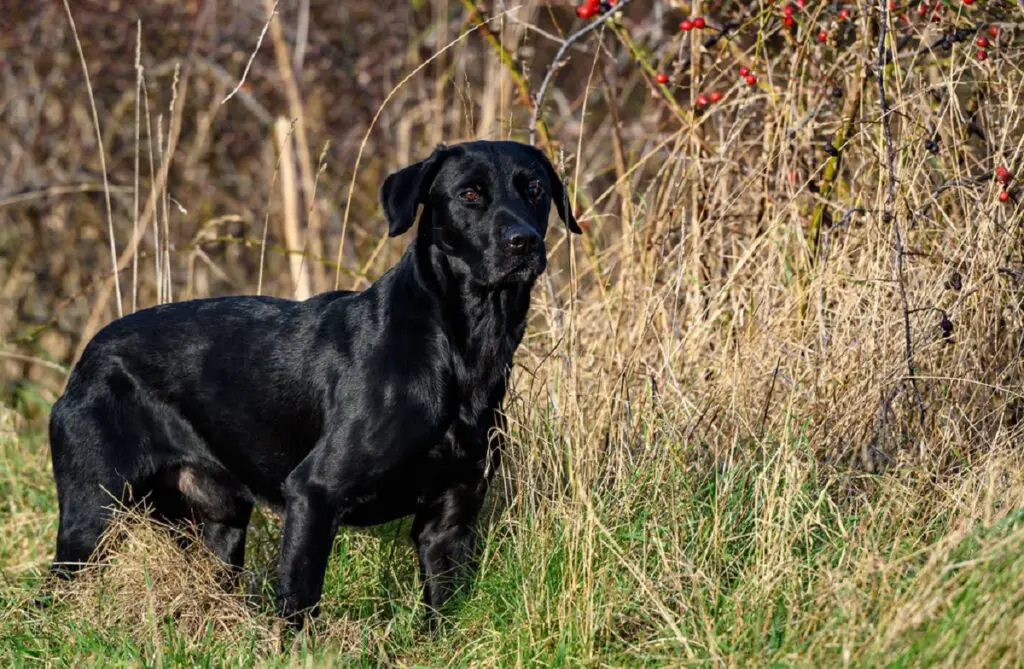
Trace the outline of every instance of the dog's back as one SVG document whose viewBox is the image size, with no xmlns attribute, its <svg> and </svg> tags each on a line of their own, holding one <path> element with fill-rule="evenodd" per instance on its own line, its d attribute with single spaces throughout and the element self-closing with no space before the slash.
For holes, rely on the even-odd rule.
<svg viewBox="0 0 1024 669">
<path fill-rule="evenodd" d="M 60 498 L 74 497 L 77 491 L 99 482 L 113 498 L 122 495 L 119 480 L 136 481 L 135 498 L 159 492 L 159 482 L 150 480 L 160 469 L 207 460 L 227 465 L 254 495 L 278 504 L 280 477 L 272 469 L 290 470 L 315 441 L 322 418 L 318 413 L 317 391 L 305 369 L 310 360 L 302 333 L 317 328 L 318 317 L 328 305 L 351 294 L 345 290 L 320 295 L 303 302 L 268 297 L 250 296 L 203 299 L 150 307 L 110 323 L 96 335 L 73 370 L 64 394 L 54 406 L 50 419 L 51 451 Z M 274 453 L 273 462 L 253 461 L 251 453 Z"/>
</svg>

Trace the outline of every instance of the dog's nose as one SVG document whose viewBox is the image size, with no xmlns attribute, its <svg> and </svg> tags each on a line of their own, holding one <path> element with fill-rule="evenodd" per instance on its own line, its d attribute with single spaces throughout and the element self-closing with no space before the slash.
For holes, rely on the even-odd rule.
<svg viewBox="0 0 1024 669">
<path fill-rule="evenodd" d="M 534 230 L 524 225 L 509 225 L 503 232 L 503 241 L 506 247 L 514 251 L 521 252 L 532 248 L 541 242 L 541 236 Z"/>
</svg>

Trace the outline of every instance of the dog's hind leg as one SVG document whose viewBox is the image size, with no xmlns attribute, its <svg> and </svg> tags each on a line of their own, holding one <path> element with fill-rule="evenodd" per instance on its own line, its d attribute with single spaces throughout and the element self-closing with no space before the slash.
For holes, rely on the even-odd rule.
<svg viewBox="0 0 1024 669">
<path fill-rule="evenodd" d="M 71 578 L 96 552 L 103 534 L 109 524 L 112 515 L 110 506 L 118 501 L 115 491 L 118 482 L 112 478 L 108 483 L 112 489 L 108 491 L 105 486 L 97 482 L 60 496 L 60 516 L 55 558 L 52 567 L 53 573 L 62 578 Z"/>
<path fill-rule="evenodd" d="M 113 364 L 109 369 L 101 370 L 86 383 L 73 377 L 65 394 L 53 407 L 50 422 L 50 446 L 59 504 L 59 524 L 55 559 L 52 570 L 59 576 L 69 579 L 89 558 L 94 558 L 117 505 L 143 501 L 153 492 L 153 475 L 163 467 L 173 453 L 164 445 L 168 441 L 160 429 L 164 424 L 159 408 L 151 402 L 134 377 Z"/>
<path fill-rule="evenodd" d="M 69 579 L 96 553 L 100 540 L 112 517 L 111 507 L 121 502 L 129 482 L 95 455 L 102 436 L 95 426 L 57 404 L 51 416 L 50 431 L 51 450 L 58 491 L 59 524 L 55 556 L 51 570 L 58 577 Z"/>
<path fill-rule="evenodd" d="M 227 472 L 216 467 L 205 467 L 198 465 L 186 465 L 179 468 L 175 475 L 175 483 L 177 488 L 191 504 L 201 522 L 204 543 L 221 560 L 237 571 L 243 568 L 247 528 L 253 507 L 252 498 L 248 491 Z"/>
</svg>

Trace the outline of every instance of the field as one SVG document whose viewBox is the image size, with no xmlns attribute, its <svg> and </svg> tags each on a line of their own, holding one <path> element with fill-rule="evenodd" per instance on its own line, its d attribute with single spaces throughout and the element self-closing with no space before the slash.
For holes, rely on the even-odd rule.
<svg viewBox="0 0 1024 669">
<path fill-rule="evenodd" d="M 1024 666 L 1024 190 L 1024 7 L 1011 0 L 871 3 L 618 0 L 606 21 L 563 2 L 386 1 L 151 2 L 144 10 L 102 0 L 8 4 L 0 22 L 0 666 L 822 666 Z M 408 521 L 339 534 L 329 567 L 321 617 L 301 634 L 280 629 L 272 610 L 280 521 L 267 509 L 256 514 L 241 588 L 220 588 L 214 558 L 187 541 L 190 528 L 164 528 L 127 509 L 109 536 L 110 557 L 42 608 L 33 607 L 52 555 L 57 519 L 45 425 L 71 364 L 99 326 L 138 307 L 199 296 L 250 293 L 301 297 L 337 286 L 362 288 L 395 262 L 408 240 L 388 239 L 376 192 L 387 173 L 426 155 L 438 141 L 531 137 L 566 175 L 585 234 L 572 238 L 553 220 L 547 239 L 551 262 L 537 289 L 506 405 L 511 443 L 481 526 L 480 569 L 439 634 L 425 632 Z"/>
</svg>

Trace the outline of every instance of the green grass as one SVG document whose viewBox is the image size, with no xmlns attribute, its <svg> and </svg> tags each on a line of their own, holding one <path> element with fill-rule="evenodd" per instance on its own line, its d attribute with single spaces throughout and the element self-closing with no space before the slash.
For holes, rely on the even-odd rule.
<svg viewBox="0 0 1024 669">
<path fill-rule="evenodd" d="M 321 617 L 308 633 L 278 635 L 271 610 L 278 523 L 262 513 L 249 540 L 250 596 L 232 620 L 213 610 L 205 627 L 182 629 L 164 612 L 174 598 L 197 595 L 153 585 L 148 613 L 139 617 L 108 615 L 125 605 L 126 582 L 116 572 L 140 557 L 130 551 L 49 610 L 35 610 L 25 604 L 36 593 L 52 547 L 57 515 L 45 441 L 39 431 L 7 432 L 0 443 L 0 568 L 0 666 L 121 664 L 213 666 L 380 666 L 666 666 L 720 664 L 736 666 L 973 666 L 1021 663 L 1024 616 L 1024 511 L 1018 508 L 1022 484 L 1017 460 L 989 458 L 942 485 L 915 474 L 856 479 L 823 472 L 801 450 L 799 438 L 723 468 L 698 466 L 669 455 L 682 445 L 661 444 L 664 450 L 620 476 L 589 486 L 537 477 L 535 460 L 510 470 L 518 479 L 505 503 L 493 505 L 482 546 L 480 575 L 450 610 L 451 622 L 442 635 L 424 633 L 407 521 L 339 535 L 327 576 Z M 202 562 L 209 558 L 171 546 L 168 555 Z M 152 536 L 139 540 L 151 556 L 158 555 Z"/>
</svg>

